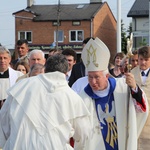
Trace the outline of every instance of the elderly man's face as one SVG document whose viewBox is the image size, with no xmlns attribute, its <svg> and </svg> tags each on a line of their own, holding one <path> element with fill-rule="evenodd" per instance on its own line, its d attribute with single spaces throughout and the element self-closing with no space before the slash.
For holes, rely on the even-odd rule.
<svg viewBox="0 0 150 150">
<path fill-rule="evenodd" d="M 99 91 L 106 89 L 108 84 L 108 76 L 107 75 L 103 75 L 105 74 L 101 71 L 91 71 L 89 72 L 88 73 L 88 80 L 91 87 L 93 91 L 96 91 L 101 90 Z"/>
<path fill-rule="evenodd" d="M 34 55 L 33 53 L 29 59 L 29 63 L 30 67 L 35 64 L 40 64 L 44 65 L 46 60 L 45 61 L 45 57 L 44 59 L 41 53 L 35 53 Z"/>
<path fill-rule="evenodd" d="M 9 66 L 9 64 L 11 60 L 11 59 L 10 55 L 6 52 L 2 53 L 0 53 L 0 72 L 3 72 L 7 70 Z"/>
</svg>

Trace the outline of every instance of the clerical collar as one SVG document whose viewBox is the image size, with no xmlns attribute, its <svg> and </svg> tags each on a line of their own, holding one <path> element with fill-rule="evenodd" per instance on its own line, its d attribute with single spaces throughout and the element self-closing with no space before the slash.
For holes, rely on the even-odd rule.
<svg viewBox="0 0 150 150">
<path fill-rule="evenodd" d="M 5 74 L 3 73 L 5 72 L 0 72 L 1 75 Z"/>
<path fill-rule="evenodd" d="M 9 78 L 9 69 L 4 72 L 0 72 L 0 78 Z"/>
<path fill-rule="evenodd" d="M 93 91 L 96 95 L 100 97 L 104 97 L 108 95 L 110 88 L 110 84 L 108 80 L 108 84 L 107 88 L 101 91 Z"/>
</svg>

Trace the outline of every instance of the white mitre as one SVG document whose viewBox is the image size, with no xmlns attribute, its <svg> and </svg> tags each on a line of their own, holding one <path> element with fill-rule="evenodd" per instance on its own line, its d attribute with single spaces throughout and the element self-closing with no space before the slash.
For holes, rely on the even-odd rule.
<svg viewBox="0 0 150 150">
<path fill-rule="evenodd" d="M 96 39 L 94 40 L 91 38 L 87 44 L 85 46 L 82 51 L 82 56 L 81 54 L 82 60 L 88 72 L 89 71 L 103 71 L 108 69 L 108 67 L 110 56 L 110 52 L 106 45 L 98 38 L 94 38 Z"/>
</svg>

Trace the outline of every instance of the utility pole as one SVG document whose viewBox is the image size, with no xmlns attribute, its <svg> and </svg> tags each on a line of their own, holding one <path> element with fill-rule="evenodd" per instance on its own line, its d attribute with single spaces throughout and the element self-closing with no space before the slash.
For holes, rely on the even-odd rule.
<svg viewBox="0 0 150 150">
<path fill-rule="evenodd" d="M 59 31 L 58 33 L 59 29 L 59 23 L 60 25 L 59 21 L 60 9 L 60 0 L 58 0 L 57 14 L 57 23 L 56 36 L 56 49 L 58 49 L 58 37 Z"/>
<path fill-rule="evenodd" d="M 117 0 L 117 52 L 121 52 L 122 51 L 121 46 L 121 0 Z"/>
</svg>

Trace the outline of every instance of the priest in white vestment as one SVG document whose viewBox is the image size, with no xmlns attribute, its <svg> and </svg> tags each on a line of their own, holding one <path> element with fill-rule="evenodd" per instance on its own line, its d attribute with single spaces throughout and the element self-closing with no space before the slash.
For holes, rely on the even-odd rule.
<svg viewBox="0 0 150 150">
<path fill-rule="evenodd" d="M 85 46 L 82 52 L 82 58 L 83 62 L 87 69 L 88 73 L 88 81 L 89 83 L 79 95 L 81 96 L 91 114 L 90 116 L 90 120 L 92 127 L 92 133 L 89 139 L 87 139 L 85 146 L 82 150 L 137 150 L 137 141 L 143 127 L 146 122 L 149 110 L 147 99 L 144 92 L 137 86 L 134 77 L 131 73 L 125 73 L 125 78 L 120 78 L 116 79 L 109 76 L 108 69 L 108 65 L 110 57 L 110 53 L 107 47 L 100 39 L 96 38 L 95 40 L 91 39 Z M 75 147 L 79 144 L 75 142 Z"/>
<path fill-rule="evenodd" d="M 6 90 L 10 87 L 14 85 L 18 77 L 22 76 L 24 74 L 19 71 L 17 71 L 11 68 L 10 65 L 11 58 L 11 54 L 9 50 L 2 46 L 0 46 L 0 108 L 1 108 L 3 104 L 7 97 L 7 93 Z"/>
<path fill-rule="evenodd" d="M 144 91 L 147 97 L 149 105 L 150 107 L 150 47 L 148 46 L 143 46 L 138 49 L 138 66 L 134 67 L 131 71 L 131 72 L 135 77 L 136 82 L 139 87 Z M 149 135 L 150 129 L 150 113 L 149 111 L 149 115 L 146 123 L 141 133 L 139 138 L 138 139 L 138 149 L 136 150 L 149 150 L 150 148 L 150 133 Z"/>
<path fill-rule="evenodd" d="M 70 146 L 69 140 L 72 136 L 78 144 L 74 149 L 78 150 L 85 148 L 85 142 L 88 138 L 91 132 L 91 125 L 89 119 L 90 114 L 83 101 L 68 85 L 65 75 L 68 69 L 68 63 L 65 57 L 61 54 L 57 54 L 48 58 L 45 68 L 45 74 L 41 74 L 37 76 L 24 79 L 8 90 L 8 97 L 2 108 L 0 115 L 0 147 L 4 150 L 67 150 L 71 150 L 74 148 Z"/>
</svg>

